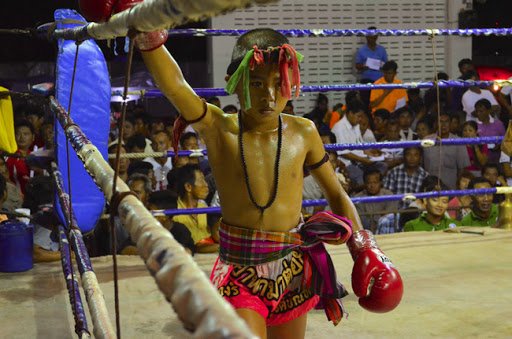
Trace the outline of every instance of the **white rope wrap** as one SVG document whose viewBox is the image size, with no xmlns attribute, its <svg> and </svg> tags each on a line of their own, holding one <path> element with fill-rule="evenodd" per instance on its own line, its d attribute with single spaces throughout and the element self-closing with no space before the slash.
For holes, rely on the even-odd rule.
<svg viewBox="0 0 512 339">
<path fill-rule="evenodd" d="M 193 337 L 202 338 L 254 338 L 246 324 L 237 315 L 233 308 L 223 300 L 193 259 L 162 225 L 158 222 L 136 197 L 128 195 L 119 203 L 118 212 L 123 225 L 127 228 L 133 241 L 137 243 L 140 256 L 144 259 L 147 267 L 154 277 L 160 289 L 171 303 L 180 320 L 185 324 L 185 328 L 194 329 Z M 114 171 L 103 158 L 97 148 L 91 144 L 87 144 L 76 153 L 84 163 L 87 170 L 104 193 L 106 198 L 110 201 L 112 197 L 112 192 Z M 118 177 L 117 184 L 118 193 L 129 191 L 128 186 Z M 66 130 L 68 138 L 73 129 L 79 130 L 79 126 L 71 125 Z"/>
<path fill-rule="evenodd" d="M 93 324 L 95 338 L 109 338 L 116 339 L 116 333 L 110 321 L 109 315 L 105 303 L 102 291 L 98 283 L 95 273 L 92 271 L 87 271 L 81 276 L 83 288 L 88 302 L 89 310 Z"/>
<path fill-rule="evenodd" d="M 90 36 L 96 39 L 111 39 L 120 36 L 126 36 L 129 28 L 142 32 L 150 32 L 175 26 L 186 22 L 199 20 L 214 16 L 218 14 L 249 6 L 253 3 L 261 4 L 273 2 L 277 0 L 147 0 L 127 10 L 112 16 L 108 22 L 104 23 L 92 23 L 87 26 L 87 31 Z"/>
</svg>

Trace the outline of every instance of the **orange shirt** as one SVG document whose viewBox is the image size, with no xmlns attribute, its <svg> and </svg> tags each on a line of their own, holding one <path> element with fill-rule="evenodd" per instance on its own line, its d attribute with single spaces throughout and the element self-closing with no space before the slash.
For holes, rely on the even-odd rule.
<svg viewBox="0 0 512 339">
<path fill-rule="evenodd" d="M 392 113 L 396 110 L 397 103 L 400 99 L 404 99 L 406 104 L 408 100 L 407 93 L 405 89 L 393 89 L 384 99 L 380 104 L 372 109 L 372 113 L 373 112 L 378 109 L 385 109 Z M 376 89 L 371 91 L 370 98 L 370 102 L 371 102 L 380 97 L 384 93 L 384 89 Z M 387 84 L 383 76 L 374 82 L 374 84 Z M 393 82 L 395 84 L 399 84 L 403 82 L 396 78 L 395 78 Z"/>
<path fill-rule="evenodd" d="M 329 128 L 332 129 L 335 124 L 340 120 L 341 120 L 342 116 L 339 111 L 333 111 L 329 122 Z M 346 105 L 344 105 L 338 110 L 341 110 L 341 112 L 344 112 L 346 108 Z"/>
</svg>

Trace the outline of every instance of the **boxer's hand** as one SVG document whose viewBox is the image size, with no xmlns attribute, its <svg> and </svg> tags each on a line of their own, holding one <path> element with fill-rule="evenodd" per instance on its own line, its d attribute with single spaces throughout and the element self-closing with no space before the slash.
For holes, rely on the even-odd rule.
<svg viewBox="0 0 512 339">
<path fill-rule="evenodd" d="M 403 285 L 400 275 L 387 256 L 378 248 L 373 235 L 369 230 L 362 230 L 353 234 L 347 244 L 354 261 L 354 266 L 352 272 L 352 287 L 355 293 L 359 298 L 359 304 L 364 308 L 370 311 L 380 313 L 391 311 L 400 303 L 403 292 Z"/>
</svg>

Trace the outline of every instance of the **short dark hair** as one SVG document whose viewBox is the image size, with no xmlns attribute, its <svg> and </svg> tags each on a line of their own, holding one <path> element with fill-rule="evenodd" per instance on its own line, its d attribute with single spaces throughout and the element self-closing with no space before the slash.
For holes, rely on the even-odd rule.
<svg viewBox="0 0 512 339">
<path fill-rule="evenodd" d="M 461 77 L 462 80 L 469 80 L 474 77 L 479 78 L 479 76 L 477 72 L 472 70 L 465 72 Z"/>
<path fill-rule="evenodd" d="M 35 129 L 33 125 L 28 120 L 22 119 L 15 123 L 15 130 L 21 127 L 25 127 L 29 128 L 32 134 L 35 134 Z"/>
<path fill-rule="evenodd" d="M 146 145 L 146 139 L 144 135 L 140 134 L 136 134 L 127 139 L 127 140 L 125 145 L 127 150 L 130 151 L 134 149 L 136 147 L 140 149 L 145 149 Z"/>
<path fill-rule="evenodd" d="M 486 178 L 482 177 L 476 177 L 472 179 L 471 180 L 468 185 L 468 189 L 474 189 L 475 187 L 475 185 L 482 183 L 486 183 L 490 185 L 492 188 L 492 184 Z"/>
<path fill-rule="evenodd" d="M 163 190 L 157 191 L 151 193 L 148 198 L 148 204 L 152 205 L 157 209 L 165 209 L 163 210 L 172 209 L 177 209 L 177 196 L 172 192 L 168 190 Z"/>
<path fill-rule="evenodd" d="M 449 80 L 449 77 L 447 73 L 443 72 L 438 72 L 437 75 L 437 79 L 440 80 Z"/>
<path fill-rule="evenodd" d="M 464 123 L 462 127 L 464 128 L 466 126 L 470 126 L 476 131 L 478 131 L 478 126 L 477 122 L 473 120 L 471 120 L 464 122 Z"/>
<path fill-rule="evenodd" d="M 378 174 L 379 176 L 379 181 L 383 180 L 382 179 L 382 174 L 380 170 L 375 166 L 369 166 L 364 170 L 363 175 L 363 179 L 365 183 L 370 175 Z"/>
<path fill-rule="evenodd" d="M 225 106 L 221 109 L 226 113 L 227 113 L 231 111 L 236 112 L 238 112 L 238 110 L 237 106 L 230 104 Z M 288 106 L 287 104 L 286 106 Z"/>
<path fill-rule="evenodd" d="M 404 106 L 394 111 L 394 115 L 398 117 L 402 114 L 406 113 L 410 115 L 412 118 L 412 113 L 411 109 L 407 106 Z"/>
<path fill-rule="evenodd" d="M 488 163 L 483 166 L 482 167 L 481 172 L 482 176 L 483 176 L 486 170 L 489 169 L 496 169 L 496 170 L 500 175 L 500 170 L 498 165 L 495 163 Z"/>
<path fill-rule="evenodd" d="M 322 129 L 319 131 L 319 135 L 322 137 L 323 136 L 327 136 L 329 137 L 329 141 L 331 144 L 335 144 L 337 141 L 336 135 L 331 131 L 327 129 Z"/>
<path fill-rule="evenodd" d="M 192 132 L 185 132 L 180 138 L 180 144 L 181 148 L 183 148 L 186 140 L 191 139 L 189 138 L 194 138 L 198 139 L 198 135 L 196 133 Z"/>
<path fill-rule="evenodd" d="M 37 176 L 30 179 L 27 183 L 25 187 L 25 196 L 23 206 L 30 209 L 32 213 L 36 212 L 39 206 L 47 204 L 52 204 L 54 200 L 55 190 L 54 184 L 52 178 L 48 176 Z"/>
<path fill-rule="evenodd" d="M 135 160 L 137 161 L 130 161 L 129 167 L 128 168 L 127 173 L 129 177 L 134 174 L 139 173 L 148 176 L 150 171 L 153 170 L 153 165 L 148 162 L 140 160 Z"/>
<path fill-rule="evenodd" d="M 471 59 L 467 58 L 465 58 L 461 59 L 458 63 L 458 68 L 461 69 L 462 67 L 463 66 L 467 64 L 472 65 L 473 65 L 473 63 Z"/>
<path fill-rule="evenodd" d="M 406 147 L 403 152 L 404 158 L 408 152 L 409 153 L 412 150 L 417 150 L 420 154 L 420 156 L 423 156 L 424 151 L 422 147 Z"/>
<path fill-rule="evenodd" d="M 364 104 L 359 100 L 355 100 L 348 102 L 346 105 L 346 110 L 347 114 L 349 112 L 356 113 L 361 111 L 364 112 L 366 111 L 366 108 Z"/>
<path fill-rule="evenodd" d="M 490 101 L 488 99 L 482 98 L 477 101 L 474 106 L 475 108 L 478 107 L 484 107 L 486 109 L 491 109 L 492 106 Z"/>
<path fill-rule="evenodd" d="M 384 65 L 382 67 L 382 71 L 387 71 L 392 70 L 396 72 L 398 68 L 398 66 L 396 62 L 392 60 L 385 62 Z"/>
<path fill-rule="evenodd" d="M 282 34 L 270 28 L 260 28 L 251 30 L 245 33 L 238 38 L 233 49 L 231 61 L 227 69 L 227 74 L 232 76 L 249 50 L 252 50 L 255 44 L 260 50 L 266 50 L 271 47 L 278 47 L 289 43 L 289 40 Z M 279 58 L 279 51 L 277 50 L 264 57 L 271 62 L 277 62 Z"/>
<path fill-rule="evenodd" d="M 390 112 L 386 109 L 376 109 L 373 114 L 375 119 L 375 117 L 379 117 L 384 120 L 389 120 L 390 118 Z"/>
<path fill-rule="evenodd" d="M 439 178 L 439 177 L 432 175 L 428 175 L 423 181 L 421 186 L 420 187 L 420 192 L 428 192 L 442 190 L 447 190 L 448 188 Z"/>
<path fill-rule="evenodd" d="M 175 183 L 174 187 L 179 197 L 184 197 L 186 192 L 185 187 L 186 183 L 193 185 L 195 182 L 195 175 L 196 171 L 200 171 L 199 166 L 195 164 L 188 164 L 176 169 L 174 177 Z M 169 172 L 170 173 L 173 171 Z"/>
</svg>

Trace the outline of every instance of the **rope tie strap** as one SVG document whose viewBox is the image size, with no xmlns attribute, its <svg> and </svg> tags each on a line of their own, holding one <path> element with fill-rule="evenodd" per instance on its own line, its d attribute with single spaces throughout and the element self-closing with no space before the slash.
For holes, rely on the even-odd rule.
<svg viewBox="0 0 512 339">
<path fill-rule="evenodd" d="M 111 217 L 117 216 L 118 214 L 118 209 L 120 204 L 124 198 L 130 195 L 132 195 L 139 199 L 138 195 L 135 192 L 131 191 L 127 191 L 121 192 L 117 191 L 115 192 L 114 192 L 110 201 Z"/>
</svg>

